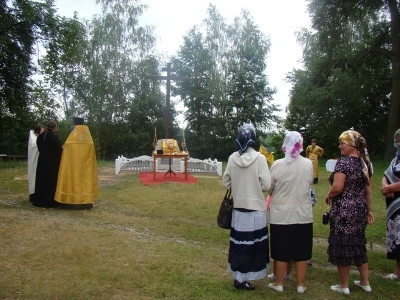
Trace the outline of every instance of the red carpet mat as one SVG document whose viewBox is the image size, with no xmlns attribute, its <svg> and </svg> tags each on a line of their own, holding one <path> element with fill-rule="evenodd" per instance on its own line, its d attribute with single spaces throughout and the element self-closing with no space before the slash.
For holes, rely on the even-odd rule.
<svg viewBox="0 0 400 300">
<path fill-rule="evenodd" d="M 140 172 L 140 180 L 142 184 L 147 185 L 154 185 L 164 183 L 178 183 L 189 184 L 198 183 L 198 180 L 194 177 L 192 175 L 188 174 L 187 179 L 185 179 L 185 174 L 181 173 L 176 173 L 176 177 L 172 174 L 168 174 L 164 177 L 165 172 L 157 172 L 156 175 L 156 179 L 154 180 L 153 176 L 153 172 Z"/>
</svg>

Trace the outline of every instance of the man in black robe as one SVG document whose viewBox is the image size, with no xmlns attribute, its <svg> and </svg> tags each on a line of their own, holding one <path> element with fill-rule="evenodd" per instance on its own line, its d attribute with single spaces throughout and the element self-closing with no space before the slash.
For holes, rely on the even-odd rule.
<svg viewBox="0 0 400 300">
<path fill-rule="evenodd" d="M 39 207 L 44 207 L 49 208 L 57 206 L 57 202 L 54 199 L 57 183 L 58 175 L 62 151 L 62 145 L 60 139 L 56 136 L 57 126 L 56 122 L 50 121 L 47 126 L 47 130 L 46 130 L 38 136 L 36 141 L 39 153 L 36 173 L 35 192 L 35 196 L 33 200 L 33 205 Z"/>
</svg>

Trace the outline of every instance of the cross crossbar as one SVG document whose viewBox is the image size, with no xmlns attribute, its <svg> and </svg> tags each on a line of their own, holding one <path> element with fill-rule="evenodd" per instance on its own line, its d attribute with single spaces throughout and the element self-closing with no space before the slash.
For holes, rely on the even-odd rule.
<svg viewBox="0 0 400 300">
<path fill-rule="evenodd" d="M 187 77 L 173 76 L 169 76 L 171 77 L 165 76 L 149 75 L 145 77 L 149 79 L 166 80 L 176 80 L 185 81 L 189 81 L 192 79 Z"/>
<path fill-rule="evenodd" d="M 162 72 L 167 72 L 167 76 L 151 75 L 147 75 L 146 78 L 156 80 L 165 80 L 167 81 L 166 88 L 166 98 L 165 119 L 165 138 L 168 139 L 169 137 L 169 132 L 171 127 L 170 114 L 170 81 L 172 80 L 189 81 L 192 79 L 191 78 L 172 75 L 171 72 L 175 72 L 176 70 L 175 69 L 171 67 L 171 63 L 167 63 L 167 67 L 162 68 Z"/>
</svg>

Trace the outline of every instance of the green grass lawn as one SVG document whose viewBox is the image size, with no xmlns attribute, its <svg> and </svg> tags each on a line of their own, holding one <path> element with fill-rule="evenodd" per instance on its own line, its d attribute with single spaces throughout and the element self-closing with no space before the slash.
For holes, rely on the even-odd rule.
<svg viewBox="0 0 400 300">
<path fill-rule="evenodd" d="M 318 201 L 314 209 L 314 233 L 313 266 L 309 268 L 307 275 L 307 292 L 302 295 L 296 293 L 296 284 L 293 279 L 285 283 L 283 294 L 267 289 L 268 278 L 256 282 L 256 291 L 240 291 L 233 288 L 231 275 L 226 271 L 229 231 L 218 228 L 216 224 L 216 215 L 225 191 L 221 184 L 221 178 L 198 178 L 199 184 L 165 184 L 153 186 L 144 186 L 140 183 L 138 174 L 128 173 L 113 174 L 114 162 L 99 162 L 99 176 L 108 175 L 101 180 L 101 192 L 92 211 L 81 211 L 57 209 L 44 209 L 33 207 L 28 200 L 28 192 L 26 162 L 14 162 L 2 161 L 0 165 L 0 299 L 208 299 L 242 299 L 246 297 L 257 299 L 339 299 L 347 296 L 330 291 L 330 285 L 338 284 L 337 270 L 327 262 L 326 250 L 329 227 L 322 224 L 322 214 L 327 208 L 323 200 L 329 188 L 328 179 L 330 173 L 325 171 L 325 162 L 321 160 L 319 184 L 314 185 Z M 373 291 L 368 294 L 351 284 L 351 299 L 398 299 L 400 294 L 400 284 L 383 279 L 382 276 L 393 271 L 395 262 L 386 260 L 385 245 L 385 202 L 379 191 L 381 178 L 386 167 L 385 162 L 374 162 L 373 209 L 376 222 L 367 228 L 368 254 L 370 262 L 370 280 Z M 351 281 L 359 279 L 355 268 L 352 268 Z"/>
</svg>

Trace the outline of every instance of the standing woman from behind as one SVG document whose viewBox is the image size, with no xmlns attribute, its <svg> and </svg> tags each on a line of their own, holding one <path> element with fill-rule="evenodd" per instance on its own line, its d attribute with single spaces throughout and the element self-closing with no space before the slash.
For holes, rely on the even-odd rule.
<svg viewBox="0 0 400 300">
<path fill-rule="evenodd" d="M 270 283 L 268 287 L 282 293 L 285 273 L 287 269 L 288 263 L 294 262 L 296 269 L 297 293 L 303 293 L 306 291 L 305 282 L 307 267 L 307 261 L 312 258 L 313 235 L 313 221 L 312 204 L 310 200 L 310 191 L 313 180 L 313 166 L 310 160 L 299 155 L 303 150 L 303 137 L 299 132 L 293 131 L 289 131 L 286 135 L 282 146 L 282 150 L 285 154 L 285 158 L 276 160 L 271 167 L 271 187 L 269 191 L 271 198 L 270 210 L 269 210 L 271 242 L 271 257 L 274 261 L 276 271 L 274 283 Z"/>
<path fill-rule="evenodd" d="M 382 186 L 381 191 L 382 195 L 386 197 L 387 215 L 386 237 L 387 253 L 387 259 L 396 260 L 396 270 L 384 277 L 391 280 L 400 280 L 400 128 L 394 133 L 394 145 L 397 150 L 396 157 L 392 160 L 382 179 Z"/>
<path fill-rule="evenodd" d="M 268 234 L 266 219 L 266 208 L 264 191 L 268 191 L 271 184 L 271 178 L 266 158 L 258 152 L 253 149 L 256 138 L 256 130 L 252 123 L 249 121 L 239 129 L 238 135 L 235 141 L 238 151 L 230 155 L 222 180 L 223 186 L 227 189 L 231 189 L 234 205 L 231 224 L 229 254 L 228 261 L 228 269 L 233 275 L 235 289 L 253 290 L 256 288 L 248 281 L 253 280 L 258 280 L 264 278 L 269 268 L 269 257 Z"/>
<path fill-rule="evenodd" d="M 56 136 L 57 128 L 57 124 L 53 121 L 49 121 L 47 125 L 47 130 L 46 130 L 38 136 L 36 141 L 39 152 L 36 174 L 35 191 L 35 196 L 33 202 L 34 206 L 47 208 L 56 207 L 57 203 L 54 199 L 57 184 L 58 174 L 62 151 L 62 145 L 60 139 Z"/>
<path fill-rule="evenodd" d="M 326 205 L 331 205 L 330 216 L 330 232 L 328 242 L 329 244 L 327 252 L 331 263 L 337 267 L 340 283 L 331 287 L 332 290 L 338 292 L 346 294 L 350 294 L 349 285 L 349 275 L 350 267 L 353 263 L 357 268 L 361 278 L 353 283 L 367 292 L 371 292 L 369 280 L 369 275 L 365 232 L 367 224 L 372 224 L 374 219 L 371 209 L 372 201 L 371 178 L 372 174 L 371 165 L 368 154 L 366 141 L 357 131 L 349 130 L 342 133 L 339 138 L 339 147 L 342 156 L 337 161 L 331 181 L 331 187 L 325 199 Z"/>
</svg>

